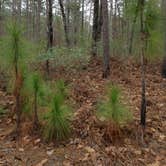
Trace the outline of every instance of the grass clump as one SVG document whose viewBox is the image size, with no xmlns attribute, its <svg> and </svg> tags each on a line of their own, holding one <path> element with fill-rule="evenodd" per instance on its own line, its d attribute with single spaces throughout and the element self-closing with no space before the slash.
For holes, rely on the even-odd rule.
<svg viewBox="0 0 166 166">
<path fill-rule="evenodd" d="M 71 129 L 70 126 L 71 110 L 65 102 L 65 98 L 64 91 L 65 91 L 64 86 L 64 82 L 62 81 L 58 81 L 58 84 L 57 82 L 56 86 L 58 88 L 53 96 L 53 98 L 49 109 L 51 110 L 46 114 L 45 118 L 46 120 L 46 125 L 44 131 L 44 136 L 47 141 L 51 141 L 55 140 L 58 141 L 66 139 L 70 134 Z"/>
</svg>

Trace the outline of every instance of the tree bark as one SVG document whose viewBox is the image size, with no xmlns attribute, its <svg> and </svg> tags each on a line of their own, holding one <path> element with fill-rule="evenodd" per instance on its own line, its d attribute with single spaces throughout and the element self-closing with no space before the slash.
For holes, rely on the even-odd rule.
<svg viewBox="0 0 166 166">
<path fill-rule="evenodd" d="M 47 39 L 48 37 L 47 42 L 47 49 L 48 51 L 52 51 L 53 41 L 53 20 L 52 5 L 52 0 L 47 0 L 48 5 L 47 3 L 48 8 L 47 17 Z M 49 76 L 50 71 L 49 66 L 49 62 L 48 58 L 46 62 L 46 67 L 47 73 Z"/>
<path fill-rule="evenodd" d="M 141 69 L 142 85 L 142 93 L 141 110 L 141 125 L 144 131 L 146 124 L 146 84 L 145 75 L 146 71 L 145 58 L 145 39 L 146 41 L 145 36 L 146 38 L 145 34 L 144 25 L 144 8 L 145 2 L 144 0 L 140 0 L 140 21 L 141 27 L 140 27 L 141 43 Z"/>
<path fill-rule="evenodd" d="M 102 27 L 103 33 L 103 60 L 104 64 L 103 69 L 103 78 L 107 78 L 109 76 L 110 72 L 110 47 L 109 43 L 110 45 L 109 36 L 109 26 L 108 11 L 108 5 L 107 0 L 102 0 L 101 3 L 102 1 L 101 5 L 102 3 L 103 23 L 103 29 Z"/>
<path fill-rule="evenodd" d="M 129 43 L 130 41 L 129 46 L 129 54 L 131 54 L 132 53 L 133 45 L 134 34 L 135 26 L 137 19 L 140 6 L 140 0 L 138 0 L 135 12 L 134 18 L 132 24 L 130 38 Z"/>
<path fill-rule="evenodd" d="M 37 0 L 37 22 L 36 20 L 37 25 L 36 30 L 37 28 L 37 39 L 39 42 L 40 38 L 40 32 L 41 30 L 40 21 L 41 7 L 41 0 Z"/>
<path fill-rule="evenodd" d="M 166 28 L 165 30 L 166 26 L 166 1 L 164 0 L 162 0 L 162 10 L 163 20 L 163 24 L 164 38 L 164 54 L 162 68 L 162 74 L 163 78 L 166 78 Z"/>
<path fill-rule="evenodd" d="M 33 126 L 34 130 L 37 130 L 39 126 L 39 123 L 37 111 L 37 91 L 35 91 L 34 96 L 34 119 Z"/>
<path fill-rule="evenodd" d="M 81 23 L 81 30 L 83 36 L 84 28 L 84 0 L 82 0 L 82 10 Z"/>
<path fill-rule="evenodd" d="M 93 22 L 92 37 L 92 54 L 95 58 L 97 55 L 97 45 L 98 31 L 98 27 L 99 13 L 99 0 L 94 0 L 94 4 L 93 17 Z"/>
<path fill-rule="evenodd" d="M 59 2 L 61 12 L 63 21 L 64 28 L 65 34 L 66 45 L 69 46 L 70 46 L 70 43 L 68 33 L 67 21 L 65 12 L 63 2 L 62 0 L 57 1 Z"/>
</svg>

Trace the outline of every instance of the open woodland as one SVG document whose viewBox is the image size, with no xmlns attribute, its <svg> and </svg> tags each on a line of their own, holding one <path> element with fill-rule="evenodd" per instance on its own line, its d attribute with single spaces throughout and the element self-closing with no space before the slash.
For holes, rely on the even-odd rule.
<svg viewBox="0 0 166 166">
<path fill-rule="evenodd" d="M 0 0 L 0 166 L 166 166 L 166 161 L 166 36 L 166 0 Z"/>
</svg>

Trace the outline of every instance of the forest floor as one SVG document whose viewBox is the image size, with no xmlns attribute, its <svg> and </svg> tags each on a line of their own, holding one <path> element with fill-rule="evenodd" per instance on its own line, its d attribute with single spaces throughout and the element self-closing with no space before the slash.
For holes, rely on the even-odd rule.
<svg viewBox="0 0 166 166">
<path fill-rule="evenodd" d="M 70 85 L 70 100 L 74 106 L 73 133 L 71 137 L 68 141 L 57 144 L 49 143 L 51 144 L 44 143 L 40 137 L 34 136 L 30 136 L 27 131 L 23 132 L 20 138 L 17 142 L 7 135 L 13 130 L 14 122 L 9 118 L 7 114 L 0 117 L 0 166 L 75 166 L 135 166 L 141 166 L 146 165 L 153 166 L 166 165 L 166 84 L 166 80 L 162 79 L 160 73 L 161 62 L 147 64 L 147 76 L 146 74 L 147 86 L 147 123 L 144 144 L 142 144 L 140 135 L 139 124 L 141 96 L 141 82 L 140 65 L 132 60 L 123 61 L 121 60 L 111 59 L 111 74 L 109 79 L 102 79 L 102 64 L 98 59 L 79 69 L 75 69 L 67 70 L 62 67 L 58 68 L 51 73 L 51 78 L 55 79 L 62 78 Z M 111 82 L 120 86 L 122 90 L 122 95 L 124 99 L 129 106 L 134 116 L 133 121 L 122 129 L 120 137 L 116 142 L 112 143 L 105 139 L 104 140 L 103 134 L 105 129 L 98 121 L 95 115 L 96 104 L 105 94 L 105 85 Z M 2 90 L 0 90 L 0 105 L 10 110 L 13 101 L 11 96 Z M 23 122 L 22 125 L 24 130 L 28 130 L 28 122 Z"/>
</svg>

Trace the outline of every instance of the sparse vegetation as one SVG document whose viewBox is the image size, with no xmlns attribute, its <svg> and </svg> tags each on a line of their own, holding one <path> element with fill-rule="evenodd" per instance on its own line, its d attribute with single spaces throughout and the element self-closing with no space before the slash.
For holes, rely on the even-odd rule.
<svg viewBox="0 0 166 166">
<path fill-rule="evenodd" d="M 51 165 L 55 163 L 59 165 L 147 165 L 165 165 L 165 122 L 165 89 L 166 67 L 166 0 L 0 0 L 0 165 Z M 107 86 L 110 81 L 111 85 Z"/>
</svg>

